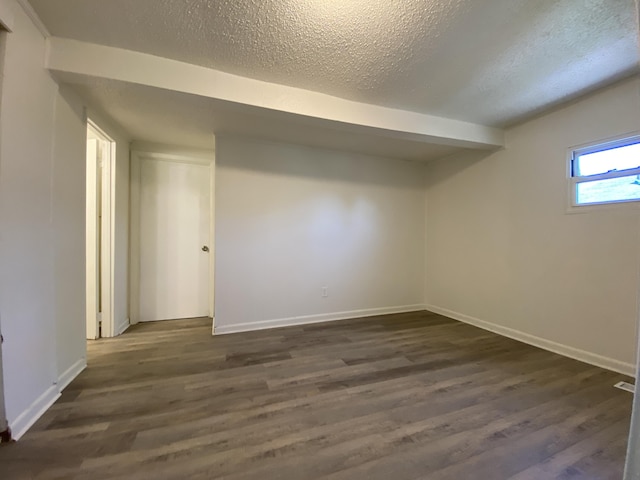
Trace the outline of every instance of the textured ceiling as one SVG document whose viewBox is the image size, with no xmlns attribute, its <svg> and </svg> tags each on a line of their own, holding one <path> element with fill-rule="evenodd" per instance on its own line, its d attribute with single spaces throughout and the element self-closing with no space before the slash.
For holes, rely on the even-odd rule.
<svg viewBox="0 0 640 480">
<path fill-rule="evenodd" d="M 58 79 L 70 85 L 89 105 L 92 109 L 114 120 L 134 139 L 140 141 L 208 149 L 214 148 L 213 134 L 234 134 L 266 139 L 409 160 L 424 161 L 442 157 L 462 149 L 366 134 L 352 128 L 332 129 L 313 119 L 282 113 L 266 112 L 262 109 L 166 90 L 123 82 L 70 75 L 58 74 Z"/>
<path fill-rule="evenodd" d="M 495 126 L 512 124 L 553 105 L 638 71 L 638 45 L 635 0 L 236 0 L 31 0 L 32 5 L 53 35 L 144 52 L 196 64 L 239 75 L 330 94 L 348 99 Z"/>
</svg>

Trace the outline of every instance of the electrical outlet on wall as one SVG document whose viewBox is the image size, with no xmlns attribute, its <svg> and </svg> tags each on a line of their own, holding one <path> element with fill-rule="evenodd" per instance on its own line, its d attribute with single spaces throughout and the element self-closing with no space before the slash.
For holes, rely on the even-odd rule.
<svg viewBox="0 0 640 480">
<path fill-rule="evenodd" d="M 323 286 L 321 290 L 322 290 L 322 295 L 320 295 L 324 298 L 328 297 L 328 288 L 327 286 Z"/>
</svg>

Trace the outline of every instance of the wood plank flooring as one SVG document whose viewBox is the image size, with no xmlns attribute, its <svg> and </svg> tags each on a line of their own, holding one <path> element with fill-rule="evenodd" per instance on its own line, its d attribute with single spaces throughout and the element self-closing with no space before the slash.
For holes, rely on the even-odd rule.
<svg viewBox="0 0 640 480">
<path fill-rule="evenodd" d="M 466 480 L 621 479 L 633 396 L 611 386 L 628 378 L 513 341 L 435 314 L 420 312 L 211 337 L 209 319 L 169 321 L 135 326 L 119 338 L 89 343 L 89 367 L 64 392 L 59 400 L 19 442 L 0 448 L 0 479 L 207 479 L 250 480 L 290 479 L 373 480 L 437 479 Z"/>
</svg>

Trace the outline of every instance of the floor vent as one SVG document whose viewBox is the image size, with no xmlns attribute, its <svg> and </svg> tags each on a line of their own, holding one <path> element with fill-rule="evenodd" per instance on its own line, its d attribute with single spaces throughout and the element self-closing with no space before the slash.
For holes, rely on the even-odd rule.
<svg viewBox="0 0 640 480">
<path fill-rule="evenodd" d="M 634 385 L 627 382 L 621 381 L 614 385 L 614 387 L 633 393 L 635 393 L 635 387 Z"/>
</svg>

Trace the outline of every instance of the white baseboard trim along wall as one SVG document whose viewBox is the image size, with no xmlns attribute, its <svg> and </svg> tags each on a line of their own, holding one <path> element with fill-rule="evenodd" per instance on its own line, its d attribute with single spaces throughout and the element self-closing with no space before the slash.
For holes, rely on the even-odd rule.
<svg viewBox="0 0 640 480">
<path fill-rule="evenodd" d="M 61 395 L 57 384 L 55 384 L 50 387 L 35 401 L 10 424 L 13 440 L 19 440 L 28 430 L 53 404 Z"/>
<path fill-rule="evenodd" d="M 283 327 L 326 322 L 373 316 L 392 314 L 412 312 L 425 310 L 425 305 L 421 304 L 412 305 L 380 308 L 357 310 L 341 312 L 293 317 L 235 324 L 233 325 L 223 325 L 214 327 L 214 334 L 227 334 Z"/>
<path fill-rule="evenodd" d="M 117 325 L 115 333 L 115 336 L 118 336 L 122 334 L 129 328 L 130 324 L 130 319 L 126 318 Z"/>
<path fill-rule="evenodd" d="M 62 374 L 60 376 L 57 383 L 57 387 L 61 393 L 87 366 L 86 358 L 81 358 L 70 367 Z"/>
<path fill-rule="evenodd" d="M 82 358 L 75 363 L 60 375 L 57 382 L 50 387 L 24 411 L 13 421 L 10 424 L 13 440 L 19 440 L 31 427 L 55 402 L 61 395 L 62 390 L 68 386 L 87 366 L 86 359 Z"/>
<path fill-rule="evenodd" d="M 426 305 L 425 307 L 428 311 L 448 317 L 495 333 L 533 346 L 599 367 L 633 377 L 636 375 L 635 364 L 623 362 L 562 344 L 506 327 L 489 322 L 433 305 Z"/>
</svg>

